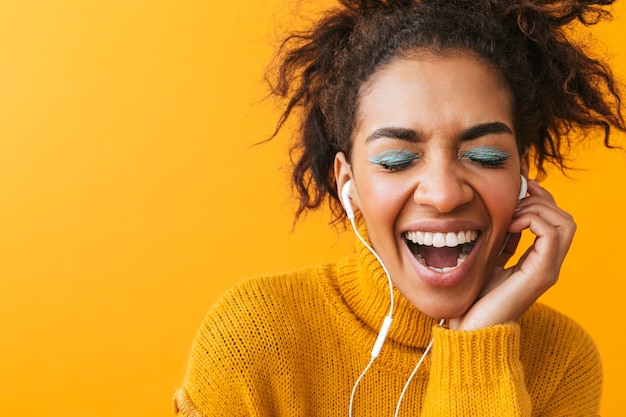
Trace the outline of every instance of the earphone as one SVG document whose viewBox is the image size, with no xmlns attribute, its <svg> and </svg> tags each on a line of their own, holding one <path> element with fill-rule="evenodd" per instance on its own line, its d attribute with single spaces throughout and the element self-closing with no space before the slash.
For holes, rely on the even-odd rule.
<svg viewBox="0 0 626 417">
<path fill-rule="evenodd" d="M 526 178 L 522 175 L 520 175 L 521 179 L 521 183 L 520 192 L 518 198 L 518 200 L 521 200 L 526 197 L 527 192 L 528 190 L 528 186 Z"/>
<path fill-rule="evenodd" d="M 390 309 L 388 314 L 384 320 L 373 348 L 371 355 L 373 360 L 379 355 L 391 325 L 394 306 L 393 284 L 389 273 L 382 260 L 374 250 L 361 236 L 356 226 L 354 212 L 350 201 L 349 190 L 351 183 L 351 179 L 343 186 L 341 194 L 341 200 L 347 215 L 351 223 L 355 233 L 362 243 L 376 258 L 382 267 L 386 275 L 388 281 L 390 294 Z"/>
<path fill-rule="evenodd" d="M 354 213 L 350 200 L 349 189 L 352 181 L 348 180 L 344 185 L 342 189 L 341 196 L 341 202 L 343 203 L 344 209 L 345 210 L 349 220 L 352 221 L 354 220 Z"/>
<path fill-rule="evenodd" d="M 365 368 L 356 380 L 351 392 L 349 408 L 349 417 L 352 417 L 352 412 L 356 390 L 361 381 L 372 365 L 375 360 L 379 355 L 384 343 L 392 323 L 392 318 L 394 306 L 393 284 L 389 273 L 380 257 L 374 250 L 363 238 L 359 232 L 356 225 L 354 212 L 350 200 L 349 190 L 351 183 L 351 179 L 344 184 L 341 193 L 341 199 L 348 218 L 357 237 L 361 242 L 376 258 L 385 272 L 388 282 L 390 294 L 390 309 L 388 314 L 384 319 L 377 337 L 371 352 L 370 360 Z"/>
</svg>

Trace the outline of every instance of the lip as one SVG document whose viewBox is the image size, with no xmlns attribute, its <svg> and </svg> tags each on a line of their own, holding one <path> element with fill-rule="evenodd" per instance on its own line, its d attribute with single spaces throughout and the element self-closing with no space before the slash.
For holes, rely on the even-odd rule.
<svg viewBox="0 0 626 417">
<path fill-rule="evenodd" d="M 418 222 L 408 225 L 403 229 L 403 233 L 414 231 L 432 232 L 434 233 L 439 232 L 443 233 L 456 232 L 467 230 L 475 230 L 482 231 L 483 228 L 481 224 L 473 221 L 463 220 L 456 220 L 454 221 L 439 222 L 435 221 L 424 221 Z"/>
<path fill-rule="evenodd" d="M 479 231 L 479 235 L 475 241 L 474 246 L 468 257 L 462 264 L 451 271 L 443 272 L 436 271 L 424 265 L 417 260 L 411 252 L 403 237 L 402 236 L 403 252 L 409 261 L 419 279 L 429 286 L 444 288 L 454 287 L 464 281 L 473 267 L 475 263 L 483 243 L 484 234 L 482 228 L 478 226 L 475 222 L 461 221 L 445 222 L 447 223 L 429 222 L 422 222 L 412 225 L 405 230 L 408 231 L 442 232 L 440 233 L 456 232 L 464 230 L 475 230 Z"/>
</svg>

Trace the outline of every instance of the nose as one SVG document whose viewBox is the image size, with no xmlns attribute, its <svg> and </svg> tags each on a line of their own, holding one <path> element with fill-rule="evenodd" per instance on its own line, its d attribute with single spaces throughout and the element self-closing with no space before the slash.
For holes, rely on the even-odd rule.
<svg viewBox="0 0 626 417">
<path fill-rule="evenodd" d="M 425 170 L 416 183 L 415 187 L 414 196 L 415 202 L 423 206 L 432 208 L 441 213 L 449 213 L 471 201 L 474 196 L 474 192 L 472 188 L 462 177 L 454 166 L 436 167 Z"/>
</svg>

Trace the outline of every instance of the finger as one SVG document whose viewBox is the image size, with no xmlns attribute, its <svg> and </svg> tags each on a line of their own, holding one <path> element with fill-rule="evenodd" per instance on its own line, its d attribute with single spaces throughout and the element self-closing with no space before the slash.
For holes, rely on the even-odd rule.
<svg viewBox="0 0 626 417">
<path fill-rule="evenodd" d="M 528 194 L 531 196 L 536 196 L 544 198 L 555 203 L 555 199 L 553 195 L 549 191 L 543 187 L 537 182 L 534 180 L 528 180 Z"/>
<path fill-rule="evenodd" d="M 547 203 L 542 199 L 535 199 L 532 201 L 526 202 L 526 204 L 522 205 L 521 204 L 515 212 L 511 224 L 526 216 L 537 216 L 542 218 L 556 227 L 575 227 L 573 216 L 567 212 L 553 204 Z M 510 231 L 514 231 L 512 227 Z"/>
<path fill-rule="evenodd" d="M 573 222 L 563 226 L 556 226 L 549 222 L 544 218 L 538 215 L 525 215 L 523 218 L 517 220 L 522 223 L 523 227 L 528 228 L 536 237 L 532 246 L 525 252 L 520 261 L 514 268 L 518 271 L 522 273 L 523 280 L 534 287 L 547 289 L 555 283 L 558 278 L 562 264 L 571 244 L 575 230 L 575 225 Z"/>
</svg>

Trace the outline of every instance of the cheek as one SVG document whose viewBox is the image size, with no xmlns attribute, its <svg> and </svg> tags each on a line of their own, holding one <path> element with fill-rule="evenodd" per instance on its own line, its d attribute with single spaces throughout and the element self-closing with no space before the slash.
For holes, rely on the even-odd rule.
<svg viewBox="0 0 626 417">
<path fill-rule="evenodd" d="M 505 233 L 511 220 L 518 202 L 517 197 L 519 193 L 516 189 L 515 183 L 504 185 L 500 184 L 489 186 L 481 193 L 481 197 L 489 213 L 495 233 L 499 235 Z"/>
<path fill-rule="evenodd" d="M 370 237 L 375 238 L 371 234 L 378 235 L 384 230 L 393 232 L 393 227 L 409 196 L 406 187 L 397 181 L 391 181 L 383 175 L 369 177 L 359 188 L 359 192 L 360 208 L 368 227 L 370 231 Z"/>
</svg>

